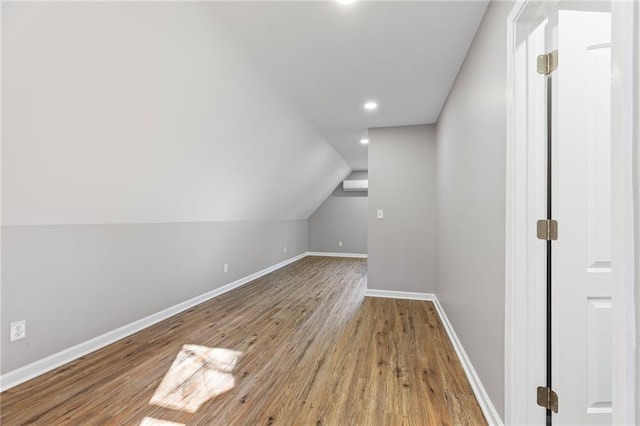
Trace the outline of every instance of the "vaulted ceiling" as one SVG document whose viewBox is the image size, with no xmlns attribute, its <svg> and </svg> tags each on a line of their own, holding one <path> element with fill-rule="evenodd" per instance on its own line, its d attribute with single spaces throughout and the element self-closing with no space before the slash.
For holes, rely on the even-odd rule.
<svg viewBox="0 0 640 426">
<path fill-rule="evenodd" d="M 213 2 L 216 18 L 229 29 L 255 63 L 321 131 L 354 170 L 367 170 L 367 148 L 358 142 L 367 135 L 367 128 L 430 123 L 436 121 L 488 4 L 484 1 L 362 1 L 345 4 L 333 1 L 267 1 L 249 2 Z M 374 112 L 365 112 L 361 106 L 368 100 L 376 100 L 380 107 Z"/>
<path fill-rule="evenodd" d="M 3 5 L 3 130 L 2 165 L 3 223 L 11 225 L 307 219 L 351 170 L 367 170 L 367 147 L 359 143 L 370 128 L 435 122 L 486 8 L 486 3 L 476 1 L 376 2 L 233 2 L 9 2 Z M 366 100 L 376 100 L 380 106 L 375 112 L 362 110 Z"/>
</svg>

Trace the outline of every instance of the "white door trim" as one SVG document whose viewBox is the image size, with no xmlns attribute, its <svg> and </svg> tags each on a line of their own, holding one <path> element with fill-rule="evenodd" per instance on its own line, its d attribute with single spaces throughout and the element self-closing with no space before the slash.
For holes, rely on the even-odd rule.
<svg viewBox="0 0 640 426">
<path fill-rule="evenodd" d="M 545 367 L 544 335 L 534 332 L 534 325 L 547 320 L 543 315 L 546 309 L 545 301 L 542 296 L 546 286 L 536 268 L 531 267 L 543 253 L 544 247 L 536 247 L 533 225 L 541 206 L 530 203 L 536 192 L 535 167 L 528 166 L 535 161 L 535 152 L 527 142 L 532 136 L 527 133 L 531 120 L 527 96 L 529 81 L 522 73 L 526 66 L 527 50 L 519 41 L 523 31 L 528 33 L 533 29 L 521 24 L 525 15 L 542 6 L 543 2 L 522 0 L 515 4 L 507 20 L 507 123 L 506 168 L 505 299 L 505 425 L 544 424 L 544 411 L 534 408 L 536 386 L 544 384 L 544 375 L 539 376 Z"/>
<path fill-rule="evenodd" d="M 640 144 L 640 5 L 637 1 L 612 1 L 612 63 L 613 69 L 612 88 L 612 181 L 612 262 L 613 346 L 613 424 L 640 424 L 640 370 L 638 352 L 640 309 L 640 284 L 638 274 L 640 263 L 639 254 L 638 225 L 640 215 L 638 186 L 640 180 L 637 156 Z"/>
<path fill-rule="evenodd" d="M 505 305 L 505 424 L 544 424 L 544 411 L 535 404 L 535 386 L 545 384 L 539 380 L 538 368 L 545 366 L 544 342 L 534 326 L 544 320 L 544 301 L 535 290 L 540 284 L 536 271 L 539 253 L 531 243 L 535 214 L 539 207 L 535 205 L 535 185 L 531 181 L 535 168 L 535 153 L 526 142 L 530 136 L 527 132 L 526 123 L 530 118 L 527 108 L 527 83 L 516 78 L 523 53 L 518 48 L 519 39 L 522 35 L 524 15 L 557 5 L 557 1 L 517 0 L 507 20 L 507 117 Z M 612 59 L 614 70 L 612 93 L 612 176 L 612 262 L 613 266 L 612 289 L 614 303 L 613 424 L 639 424 L 640 418 L 640 375 L 638 339 L 640 311 L 639 251 L 640 194 L 640 144 L 638 140 L 640 131 L 640 46 L 640 5 L 635 1 L 614 1 L 612 3 Z"/>
</svg>

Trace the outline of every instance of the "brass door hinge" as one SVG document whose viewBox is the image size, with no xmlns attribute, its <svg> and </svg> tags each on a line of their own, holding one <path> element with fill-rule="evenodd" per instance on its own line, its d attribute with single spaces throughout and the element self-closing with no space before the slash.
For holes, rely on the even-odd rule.
<svg viewBox="0 0 640 426">
<path fill-rule="evenodd" d="M 558 222 L 554 220 L 537 220 L 537 237 L 538 239 L 550 241 L 557 240 L 558 236 Z"/>
<path fill-rule="evenodd" d="M 537 404 L 556 413 L 558 412 L 558 397 L 556 393 L 551 389 L 547 387 L 537 387 Z"/>
<path fill-rule="evenodd" d="M 557 69 L 558 65 L 558 52 L 559 51 L 555 50 L 547 54 L 539 55 L 537 58 L 537 71 L 539 74 L 548 75 Z"/>
</svg>

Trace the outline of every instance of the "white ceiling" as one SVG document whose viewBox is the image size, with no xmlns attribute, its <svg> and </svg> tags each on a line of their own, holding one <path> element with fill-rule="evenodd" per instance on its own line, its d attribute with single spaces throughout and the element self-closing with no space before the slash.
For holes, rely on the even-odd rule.
<svg viewBox="0 0 640 426">
<path fill-rule="evenodd" d="M 486 8 L 487 1 L 362 1 L 349 4 L 340 4 L 334 1 L 304 2 L 287 2 L 259 1 L 255 2 L 216 2 L 212 4 L 216 15 L 244 47 L 260 69 L 265 72 L 303 114 L 316 125 L 355 171 L 368 169 L 367 147 L 359 143 L 370 127 L 379 127 L 431 123 L 436 121 Z M 380 106 L 376 112 L 365 112 L 361 105 L 370 98 L 376 100 Z"/>
</svg>

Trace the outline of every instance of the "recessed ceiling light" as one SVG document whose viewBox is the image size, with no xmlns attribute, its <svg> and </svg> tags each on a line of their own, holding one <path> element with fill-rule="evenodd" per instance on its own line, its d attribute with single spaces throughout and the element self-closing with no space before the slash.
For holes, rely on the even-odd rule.
<svg viewBox="0 0 640 426">
<path fill-rule="evenodd" d="M 351 4 L 356 2 L 358 0 L 336 0 L 338 3 L 343 4 Z"/>
<path fill-rule="evenodd" d="M 364 104 L 364 109 L 369 110 L 369 111 L 374 110 L 378 108 L 378 104 L 374 101 L 369 101 Z"/>
<path fill-rule="evenodd" d="M 369 139 L 364 138 L 360 140 L 360 143 L 364 145 L 365 145 L 369 143 Z"/>
</svg>

